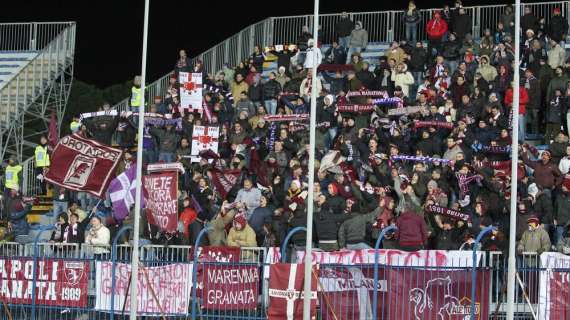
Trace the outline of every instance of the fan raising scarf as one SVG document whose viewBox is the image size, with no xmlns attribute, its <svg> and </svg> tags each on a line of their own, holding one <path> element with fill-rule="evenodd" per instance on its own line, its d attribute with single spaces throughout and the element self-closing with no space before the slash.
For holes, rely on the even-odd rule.
<svg viewBox="0 0 570 320">
<path fill-rule="evenodd" d="M 375 105 L 368 105 L 348 104 L 344 104 L 342 105 L 337 105 L 337 108 L 338 112 L 356 113 L 360 114 L 373 112 L 375 109 Z"/>
<path fill-rule="evenodd" d="M 276 136 L 277 126 L 275 122 L 271 123 L 270 131 L 269 148 L 269 152 L 272 152 L 274 149 L 274 145 L 276 140 Z"/>
<path fill-rule="evenodd" d="M 480 143 L 475 143 L 470 147 L 476 152 L 483 152 L 493 154 L 508 154 L 512 151 L 510 146 L 497 146 L 483 145 Z"/>
<path fill-rule="evenodd" d="M 469 221 L 470 219 L 469 215 L 465 213 L 460 212 L 460 211 L 435 205 L 428 205 L 426 208 L 426 212 L 434 214 L 438 214 L 455 219 L 466 221 Z"/>
<path fill-rule="evenodd" d="M 456 172 L 456 176 L 458 181 L 458 183 L 460 190 L 460 199 L 464 199 L 467 194 L 469 191 L 469 185 L 472 181 L 476 180 L 479 185 L 481 185 L 481 180 L 484 178 L 480 175 L 473 175 L 469 177 L 466 175 Z"/>
<path fill-rule="evenodd" d="M 86 113 L 82 113 L 79 118 L 80 120 L 80 122 L 84 119 L 95 117 L 104 116 L 116 116 L 118 115 L 118 111 L 116 110 L 111 110 L 107 111 L 103 111 Z"/>
<path fill-rule="evenodd" d="M 265 115 L 263 119 L 268 122 L 273 122 L 294 121 L 304 121 L 309 119 L 309 114 L 307 113 L 305 114 L 300 114 L 280 115 Z"/>
<path fill-rule="evenodd" d="M 451 130 L 454 126 L 453 123 L 449 122 L 439 121 L 414 121 L 414 128 L 422 128 L 431 127 L 447 129 Z"/>
<path fill-rule="evenodd" d="M 407 115 L 415 113 L 420 112 L 421 108 L 420 106 L 410 106 L 408 107 L 403 107 L 393 108 L 388 110 L 388 116 L 396 116 Z"/>
<path fill-rule="evenodd" d="M 439 158 L 426 157 L 422 156 L 397 155 L 395 156 L 391 156 L 392 161 L 409 161 L 427 163 L 441 163 L 449 165 L 451 161 L 451 160 Z"/>
<path fill-rule="evenodd" d="M 385 91 L 377 91 L 365 90 L 361 90 L 359 91 L 349 91 L 346 96 L 349 98 L 352 97 L 387 97 L 389 96 L 387 92 Z"/>
<path fill-rule="evenodd" d="M 392 97 L 394 98 L 387 98 L 373 99 L 372 102 L 377 105 L 382 106 L 394 106 L 392 105 L 402 106 L 402 99 L 397 97 Z"/>
</svg>

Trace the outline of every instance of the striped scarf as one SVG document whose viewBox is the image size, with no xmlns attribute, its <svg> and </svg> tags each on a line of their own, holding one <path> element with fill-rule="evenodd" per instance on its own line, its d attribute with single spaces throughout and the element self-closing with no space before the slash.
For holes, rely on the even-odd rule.
<svg viewBox="0 0 570 320">
<path fill-rule="evenodd" d="M 473 181 L 475 181 L 480 185 L 483 178 L 481 175 L 473 175 L 469 177 L 466 175 L 456 172 L 456 176 L 458 181 L 458 183 L 460 190 L 460 199 L 464 199 L 467 194 L 469 191 L 469 184 Z"/>
<path fill-rule="evenodd" d="M 373 112 L 375 109 L 375 105 L 368 105 L 348 104 L 345 104 L 341 105 L 337 105 L 338 112 L 356 113 L 360 114 Z"/>
<path fill-rule="evenodd" d="M 366 90 L 363 90 L 359 91 L 349 91 L 346 96 L 346 97 L 350 98 L 351 97 L 387 97 L 389 96 L 387 92 L 385 91 L 378 91 Z"/>
<path fill-rule="evenodd" d="M 80 122 L 84 119 L 102 116 L 116 116 L 118 115 L 118 111 L 116 110 L 109 110 L 107 111 L 103 111 L 86 113 L 82 113 L 79 118 L 80 120 Z"/>
<path fill-rule="evenodd" d="M 451 160 L 440 158 L 436 158 L 420 156 L 401 155 L 397 155 L 395 156 L 391 156 L 392 161 L 410 161 L 414 162 L 433 163 L 441 163 L 449 165 L 451 161 Z"/>
<path fill-rule="evenodd" d="M 420 128 L 431 127 L 447 129 L 452 129 L 454 125 L 450 122 L 438 121 L 414 121 L 414 128 Z"/>
</svg>

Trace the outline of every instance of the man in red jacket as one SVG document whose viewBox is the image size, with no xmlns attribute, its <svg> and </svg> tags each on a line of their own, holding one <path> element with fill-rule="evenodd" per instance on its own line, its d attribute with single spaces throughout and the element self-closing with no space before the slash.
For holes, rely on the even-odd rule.
<svg viewBox="0 0 570 320">
<path fill-rule="evenodd" d="M 518 128 L 519 136 L 519 141 L 525 141 L 526 127 L 525 117 L 526 111 L 526 105 L 528 104 L 529 100 L 528 92 L 523 83 L 523 84 L 519 86 L 519 110 L 518 114 L 519 118 L 519 124 Z M 513 89 L 515 84 L 513 81 L 512 84 L 507 90 L 505 94 L 505 103 L 509 108 L 509 112 L 512 113 L 513 101 Z"/>
<path fill-rule="evenodd" d="M 396 221 L 397 231 L 396 236 L 400 250 L 409 251 L 414 251 L 423 250 L 428 238 L 426 224 L 422 216 L 408 209 L 400 215 Z"/>
<path fill-rule="evenodd" d="M 446 21 L 442 19 L 439 11 L 435 11 L 432 19 L 428 21 L 426 28 L 426 33 L 427 31 L 429 41 L 428 44 L 428 53 L 433 57 L 437 56 L 437 55 L 441 50 L 441 45 L 442 39 L 448 30 L 448 25 Z M 434 48 L 437 52 L 433 52 Z"/>
</svg>

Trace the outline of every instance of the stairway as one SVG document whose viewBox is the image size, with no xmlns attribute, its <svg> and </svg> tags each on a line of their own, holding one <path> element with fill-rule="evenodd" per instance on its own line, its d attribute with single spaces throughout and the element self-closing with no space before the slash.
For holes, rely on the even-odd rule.
<svg viewBox="0 0 570 320">
<path fill-rule="evenodd" d="M 49 189 L 47 195 L 36 196 L 38 202 L 33 205 L 31 211 L 27 216 L 27 220 L 29 224 L 34 224 L 47 225 L 55 222 L 56 218 L 51 216 L 53 208 L 52 193 L 52 189 Z"/>
</svg>

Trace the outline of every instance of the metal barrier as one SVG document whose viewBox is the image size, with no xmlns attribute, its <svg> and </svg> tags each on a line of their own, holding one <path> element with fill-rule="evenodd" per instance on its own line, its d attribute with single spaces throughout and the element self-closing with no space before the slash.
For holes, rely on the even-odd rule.
<svg viewBox="0 0 570 320">
<path fill-rule="evenodd" d="M 48 44 L 64 30 L 73 23 L 68 22 L 32 22 L 28 23 L 0 23 L 0 51 L 29 51 L 40 50 Z"/>
<path fill-rule="evenodd" d="M 319 265 L 317 310 L 319 319 L 373 319 L 373 310 L 378 311 L 378 319 L 438 319 L 436 307 L 443 306 L 465 318 L 474 310 L 478 319 L 504 318 L 506 298 L 506 258 L 499 252 L 479 253 L 476 269 L 478 280 L 475 295 L 480 300 L 488 297 L 488 303 L 471 306 L 473 294 L 471 252 L 447 252 L 446 263 L 436 263 L 443 253 L 438 251 L 427 251 L 394 256 L 388 251 L 381 251 L 378 267 L 378 281 L 374 281 L 375 251 L 371 248 L 367 255 L 354 263 L 345 262 L 346 254 L 356 257 L 353 251 L 330 253 L 313 251 L 313 260 Z M 20 282 L 23 297 L 35 274 L 38 300 L 34 307 L 29 297 L 14 301 L 6 298 L 6 292 L 0 291 L 0 305 L 4 300 L 7 308 L 0 312 L 0 320 L 8 319 L 7 310 L 13 319 L 107 319 L 127 314 L 129 307 L 129 274 L 132 248 L 128 245 L 117 245 L 115 259 L 111 259 L 111 246 L 40 243 L 36 246 L 32 244 L 0 243 L 0 272 L 15 273 Z M 202 257 L 196 264 L 196 277 L 192 278 L 191 271 L 194 265 L 191 246 L 172 246 L 146 245 L 141 247 L 141 258 L 139 284 L 146 310 L 140 316 L 201 319 L 267 319 L 269 278 L 270 267 L 273 263 L 266 248 L 241 248 L 239 258 L 212 260 Z M 537 254 L 525 253 L 517 257 L 517 291 L 515 305 L 517 319 L 541 317 L 544 310 L 539 308 L 539 280 L 545 270 Z M 303 262 L 304 252 L 298 252 L 292 256 L 292 263 Z M 57 291 L 62 297 L 58 301 L 52 300 L 48 289 Z M 196 301 L 196 316 L 191 318 L 189 301 Z M 86 277 L 86 281 L 79 281 L 72 288 L 69 284 L 80 275 Z M 196 288 L 196 300 L 190 298 L 190 283 Z M 378 308 L 373 307 L 373 292 L 378 292 Z M 111 285 L 113 260 L 115 267 L 115 285 Z M 414 318 L 414 313 L 424 309 L 422 317 Z M 435 290 L 435 286 L 451 286 L 451 292 L 444 288 Z M 418 260 L 407 264 L 398 263 L 411 258 Z M 178 303 L 178 312 L 173 306 L 162 301 Z M 230 295 L 241 291 L 243 296 Z M 271 250 L 273 254 L 280 252 L 276 248 Z M 570 267 L 559 271 L 570 272 Z M 112 296 L 116 302 L 110 304 Z"/>
</svg>

